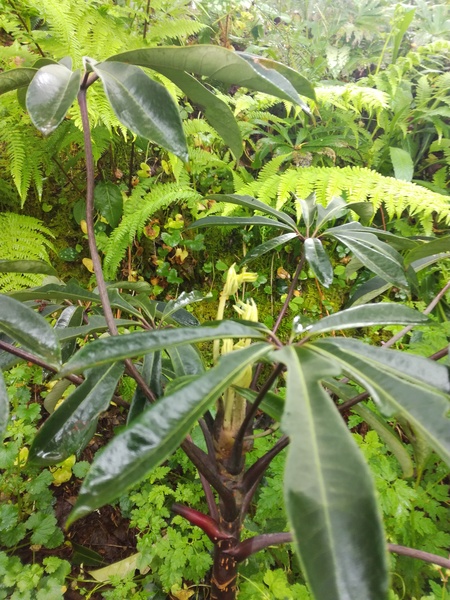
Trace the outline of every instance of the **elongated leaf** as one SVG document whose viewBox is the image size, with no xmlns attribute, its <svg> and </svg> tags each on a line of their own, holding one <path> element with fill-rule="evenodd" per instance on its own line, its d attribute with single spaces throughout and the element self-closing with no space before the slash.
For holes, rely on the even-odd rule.
<svg viewBox="0 0 450 600">
<path fill-rule="evenodd" d="M 60 315 L 55 325 L 55 330 L 65 329 L 80 326 L 83 321 L 83 316 L 84 308 L 80 306 L 72 305 L 65 308 Z M 76 339 L 70 339 L 61 345 L 61 350 L 62 362 L 66 362 L 75 351 L 76 343 Z M 57 335 L 60 341 L 62 339 Z"/>
<path fill-rule="evenodd" d="M 107 409 L 117 384 L 123 372 L 123 365 L 117 363 L 90 370 L 85 381 L 55 410 L 40 429 L 33 441 L 29 454 L 30 462 L 41 465 L 51 465 L 62 461 L 71 455 L 80 452 L 87 444 L 95 432 L 98 416 Z"/>
<path fill-rule="evenodd" d="M 429 317 L 415 310 L 403 305 L 395 303 L 378 303 L 375 304 L 355 306 L 325 317 L 308 328 L 307 329 L 308 334 L 317 333 L 323 333 L 329 331 L 361 327 L 368 327 L 376 325 L 386 325 L 390 324 L 407 325 L 420 325 L 430 323 Z M 299 333 L 304 332 L 304 328 Z"/>
<path fill-rule="evenodd" d="M 162 369 L 161 352 L 158 351 L 144 356 L 141 374 L 144 380 L 154 394 L 156 399 L 160 398 L 163 394 L 162 385 Z M 131 402 L 127 417 L 127 424 L 140 415 L 150 404 L 148 399 L 140 387 L 137 386 Z"/>
<path fill-rule="evenodd" d="M 76 98 L 80 87 L 81 74 L 79 70 L 72 72 L 63 65 L 59 64 L 51 64 L 40 68 L 29 85 L 26 97 L 26 106 L 33 123 L 44 135 L 48 135 L 54 131 L 63 120 L 68 110 Z"/>
<path fill-rule="evenodd" d="M 142 479 L 147 473 L 160 464 L 181 444 L 195 422 L 246 367 L 264 356 L 270 349 L 269 344 L 255 344 L 245 349 L 229 353 L 222 357 L 218 365 L 181 388 L 162 398 L 134 420 L 127 428 L 112 440 L 101 454 L 97 456 L 84 482 L 74 508 L 68 519 L 68 524 L 97 508 L 112 501 L 125 492 L 127 488 Z"/>
<path fill-rule="evenodd" d="M 405 264 L 411 264 L 420 259 L 439 254 L 440 253 L 446 253 L 450 252 L 450 236 L 446 236 L 422 244 L 410 250 L 405 256 Z"/>
<path fill-rule="evenodd" d="M 105 181 L 97 184 L 94 193 L 94 200 L 95 208 L 106 220 L 109 225 L 114 228 L 118 225 L 122 216 L 123 208 L 123 201 L 122 194 L 118 186 L 111 182 Z"/>
<path fill-rule="evenodd" d="M 333 274 L 333 268 L 327 253 L 326 253 L 320 240 L 316 238 L 307 238 L 304 242 L 304 247 L 305 257 L 310 267 L 319 281 L 324 287 L 328 287 L 332 284 L 334 275 Z"/>
<path fill-rule="evenodd" d="M 0 329 L 18 343 L 25 349 L 42 358 L 53 367 L 58 368 L 60 364 L 61 353 L 59 343 L 54 331 L 41 315 L 14 299 L 4 295 L 0 295 Z"/>
<path fill-rule="evenodd" d="M 281 421 L 285 405 L 284 399 L 272 392 L 268 392 L 259 406 L 260 410 L 266 412 L 274 421 L 279 422 Z M 256 400 L 258 393 L 248 388 L 244 388 L 239 386 L 234 386 L 237 392 L 245 399 L 252 403 Z"/>
<path fill-rule="evenodd" d="M 439 390 L 443 388 L 448 390 L 450 380 L 448 368 L 425 359 L 404 353 L 370 347 L 356 340 L 334 338 L 315 342 L 310 347 L 328 359 L 338 361 L 349 376 L 367 389 L 383 414 L 390 416 L 398 415 L 408 421 L 412 428 L 424 436 L 430 446 L 450 465 L 450 421 L 448 417 L 450 408 L 450 397 Z M 436 388 L 432 379 L 433 375 L 436 383 Z"/>
<path fill-rule="evenodd" d="M 89 318 L 89 322 L 87 325 L 83 325 L 76 327 L 72 325 L 68 328 L 57 330 L 55 332 L 58 338 L 61 343 L 78 338 L 83 338 L 94 333 L 96 333 L 108 330 L 108 326 L 104 317 L 97 315 L 91 315 Z M 137 327 L 141 326 L 139 322 L 126 319 L 115 319 L 116 327 L 125 327 L 130 326 Z"/>
<path fill-rule="evenodd" d="M 183 292 L 179 295 L 177 299 L 168 301 L 166 305 L 161 316 L 161 320 L 163 321 L 175 313 L 179 310 L 191 304 L 202 301 L 206 298 L 210 298 L 212 294 L 206 294 L 206 295 L 201 292 L 195 290 L 191 292 Z"/>
<path fill-rule="evenodd" d="M 276 218 L 278 220 L 290 226 L 293 231 L 297 229 L 295 221 L 286 214 L 273 208 L 265 203 L 255 199 L 254 197 L 235 194 L 213 194 L 206 197 L 220 202 L 226 202 L 242 206 L 269 214 Z"/>
<path fill-rule="evenodd" d="M 319 383 L 324 377 L 339 374 L 339 369 L 333 361 L 319 357 L 305 348 L 286 347 L 273 354 L 288 367 L 286 405 L 281 426 L 290 439 L 285 475 L 285 492 L 286 506 L 303 572 L 316 600 L 386 600 L 388 592 L 388 574 L 383 530 L 376 502 L 374 487 L 369 470 L 349 431 L 330 398 Z"/>
<path fill-rule="evenodd" d="M 358 258 L 363 262 L 366 267 L 384 279 L 402 288 L 408 288 L 409 285 L 406 277 L 401 255 L 387 244 L 379 240 L 374 234 L 365 232 L 352 230 L 343 226 L 328 229 L 323 235 L 332 237 L 340 241 L 348 247 L 354 254 Z"/>
<path fill-rule="evenodd" d="M 266 59 L 236 52 L 232 52 L 222 47 L 209 45 L 151 48 L 130 51 L 113 56 L 107 60 L 110 60 L 148 67 L 157 71 L 169 68 L 209 77 L 214 80 L 231 85 L 243 86 L 249 89 L 269 94 L 295 103 L 304 106 L 296 90 L 301 85 L 301 94 L 314 99 L 314 92 L 312 86 L 296 72 L 284 66 L 274 62 L 268 68 Z"/>
<path fill-rule="evenodd" d="M 139 68 L 132 65 L 126 65 L 116 62 L 104 62 L 91 66 L 101 80 L 107 96 L 118 119 L 135 134 L 155 142 L 179 157 L 184 161 L 188 161 L 188 153 L 183 129 L 177 105 L 167 90 L 160 84 L 150 78 Z"/>
<path fill-rule="evenodd" d="M 348 205 L 343 198 L 335 195 L 326 207 L 319 204 L 318 207 L 316 228 L 319 229 L 326 223 L 329 221 L 337 218 L 344 215 L 348 210 Z"/>
<path fill-rule="evenodd" d="M 263 243 L 249 251 L 244 258 L 239 264 L 242 265 L 254 259 L 259 257 L 268 252 L 274 249 L 287 244 L 291 240 L 297 237 L 297 233 L 289 233 L 279 236 L 275 237 Z"/>
<path fill-rule="evenodd" d="M 20 68 L 0 73 L 0 95 L 7 92 L 28 86 L 37 72 L 37 69 L 33 68 Z"/>
<path fill-rule="evenodd" d="M 43 300 L 61 300 L 86 301 L 96 303 L 101 303 L 99 295 L 84 289 L 80 286 L 76 280 L 72 279 L 66 285 L 62 284 L 47 284 L 40 287 L 12 292 L 8 295 L 17 300 L 24 301 L 36 299 Z"/>
<path fill-rule="evenodd" d="M 204 112 L 204 117 L 222 138 L 237 159 L 242 155 L 243 149 L 242 137 L 239 128 L 232 112 L 225 102 L 221 100 L 192 76 L 180 70 L 159 68 L 158 71 L 163 75 L 174 82 L 188 97 L 192 102 L 201 108 Z"/>
<path fill-rule="evenodd" d="M 316 200 L 315 193 L 312 193 L 306 200 L 300 199 L 298 201 L 300 205 L 302 213 L 303 220 L 308 231 L 312 225 L 316 216 L 317 212 L 317 205 Z"/>
<path fill-rule="evenodd" d="M 360 286 L 349 300 L 348 305 L 352 305 L 354 306 L 367 303 L 369 302 L 393 286 L 380 277 L 375 276 Z M 429 256 L 429 257 L 414 261 L 410 266 L 417 272 L 433 264 L 442 259 L 450 257 L 450 253 L 443 253 Z"/>
<path fill-rule="evenodd" d="M 291 226 L 276 220 L 260 216 L 238 217 L 209 216 L 200 219 L 191 224 L 187 229 L 215 226 L 227 226 L 242 227 L 247 225 L 264 226 L 272 226 L 291 231 L 293 230 Z"/>
<path fill-rule="evenodd" d="M 3 435 L 6 429 L 8 424 L 9 412 L 9 400 L 6 387 L 3 376 L 2 372 L 0 370 L 0 440 L 3 439 Z"/>
<path fill-rule="evenodd" d="M 50 264 L 40 260 L 0 260 L 0 272 L 34 273 L 44 274 L 56 276 L 57 272 Z"/>
<path fill-rule="evenodd" d="M 179 329 L 169 329 L 131 333 L 127 335 L 98 339 L 80 349 L 58 374 L 62 377 L 71 373 L 81 373 L 86 369 L 117 361 L 142 355 L 159 350 L 163 350 L 170 346 L 202 342 L 215 339 L 236 338 L 242 338 L 265 339 L 264 333 L 256 328 L 231 321 L 222 321 L 218 324 Z"/>
<path fill-rule="evenodd" d="M 195 346 L 188 344 L 188 345 L 169 347 L 165 350 L 170 357 L 174 373 L 177 378 L 192 375 L 199 375 L 205 371 L 201 355 Z"/>
</svg>

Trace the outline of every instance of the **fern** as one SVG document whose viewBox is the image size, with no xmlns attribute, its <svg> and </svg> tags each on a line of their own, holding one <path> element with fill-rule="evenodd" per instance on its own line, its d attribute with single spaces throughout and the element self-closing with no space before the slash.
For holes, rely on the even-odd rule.
<svg viewBox="0 0 450 600">
<path fill-rule="evenodd" d="M 54 249 L 50 239 L 54 237 L 52 233 L 39 220 L 32 217 L 11 213 L 0 213 L 0 229 L 2 233 L 2 243 L 0 247 L 0 260 L 41 260 L 49 263 L 48 251 Z M 0 273 L 0 292 L 6 292 L 41 284 L 44 276 L 39 274 L 17 273 Z"/>
<path fill-rule="evenodd" d="M 350 110 L 359 115 L 365 110 L 369 115 L 376 114 L 388 107 L 389 103 L 389 98 L 387 94 L 374 88 L 349 83 L 341 86 L 329 86 L 316 88 L 316 93 L 318 100 L 318 104 L 331 105 L 344 111 Z"/>
<path fill-rule="evenodd" d="M 390 218 L 400 217 L 405 210 L 420 221 L 425 231 L 430 232 L 431 217 L 435 216 L 438 220 L 450 225 L 450 206 L 447 196 L 434 192 L 415 184 L 384 176 L 367 168 L 352 166 L 341 168 L 336 167 L 324 168 L 320 167 L 290 168 L 281 174 L 277 173 L 282 157 L 277 157 L 262 170 L 257 180 L 236 189 L 236 193 L 253 195 L 262 201 L 281 209 L 294 194 L 300 198 L 305 198 L 314 191 L 319 202 L 326 206 L 333 196 L 342 195 L 348 202 L 365 201 L 371 202 L 376 210 L 382 205 Z"/>
<path fill-rule="evenodd" d="M 151 191 L 146 191 L 146 184 L 141 184 L 135 190 L 125 206 L 125 213 L 121 222 L 111 235 L 106 248 L 104 262 L 105 277 L 113 279 L 127 247 L 132 243 L 135 237 L 139 237 L 150 217 L 158 211 L 176 203 L 185 203 L 195 212 L 196 204 L 202 199 L 201 195 L 189 187 L 182 187 L 177 183 L 152 184 Z"/>
</svg>

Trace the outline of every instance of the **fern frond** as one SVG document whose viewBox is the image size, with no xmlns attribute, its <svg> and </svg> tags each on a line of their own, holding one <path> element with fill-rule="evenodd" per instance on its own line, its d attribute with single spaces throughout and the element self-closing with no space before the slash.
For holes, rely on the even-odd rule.
<svg viewBox="0 0 450 600">
<path fill-rule="evenodd" d="M 191 36 L 197 34 L 207 26 L 205 24 L 189 19 L 181 18 L 170 20 L 165 20 L 161 22 L 152 23 L 148 33 L 148 39 L 151 41 L 155 41 L 171 39 L 176 39 L 180 41 L 184 41 Z"/>
<path fill-rule="evenodd" d="M 42 260 L 50 264 L 48 250 L 54 250 L 53 245 L 50 239 L 54 237 L 50 230 L 43 225 L 41 221 L 32 217 L 13 213 L 0 213 L 0 229 L 2 233 L 2 242 L 0 246 L 0 259 L 17 260 Z M 45 276 L 37 274 L 5 273 L 0 273 L 0 291 L 6 292 L 27 287 L 39 285 Z"/>
<path fill-rule="evenodd" d="M 365 110 L 370 116 L 374 113 L 378 113 L 382 110 L 387 108 L 389 104 L 389 98 L 386 93 L 378 89 L 349 83 L 341 86 L 326 86 L 316 88 L 316 93 L 320 104 L 332 105 L 345 111 L 351 110 L 359 115 Z"/>
</svg>

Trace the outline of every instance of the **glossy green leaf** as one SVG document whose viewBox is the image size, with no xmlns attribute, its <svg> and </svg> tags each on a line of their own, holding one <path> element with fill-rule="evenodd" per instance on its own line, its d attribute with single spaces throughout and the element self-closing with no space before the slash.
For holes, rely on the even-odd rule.
<svg viewBox="0 0 450 600">
<path fill-rule="evenodd" d="M 281 421 L 285 406 L 285 399 L 273 392 L 267 392 L 262 401 L 259 405 L 259 409 L 266 413 L 275 421 L 279 423 Z M 237 392 L 245 399 L 252 403 L 256 400 L 258 393 L 248 388 L 244 388 L 239 386 L 234 386 Z"/>
<path fill-rule="evenodd" d="M 405 264 L 411 264 L 420 259 L 439 254 L 440 253 L 446 253 L 450 252 L 450 236 L 444 236 L 446 237 L 437 238 L 417 246 L 409 251 L 405 256 Z"/>
<path fill-rule="evenodd" d="M 188 229 L 216 226 L 226 226 L 243 227 L 248 225 L 251 226 L 272 226 L 291 231 L 293 230 L 291 226 L 276 220 L 260 216 L 238 217 L 209 216 L 199 219 L 189 226 Z"/>
<path fill-rule="evenodd" d="M 85 479 L 75 506 L 68 520 L 68 524 L 107 503 L 111 502 L 140 480 L 150 471 L 162 463 L 182 442 L 195 422 L 233 381 L 245 367 L 262 358 L 270 349 L 269 344 L 254 344 L 247 348 L 227 354 L 221 358 L 218 365 L 181 388 L 162 398 L 134 420 L 125 430 L 113 438 L 101 454 L 97 455 L 88 474 Z"/>
<path fill-rule="evenodd" d="M 237 123 L 232 112 L 225 102 L 224 102 L 191 75 L 180 70 L 160 67 L 158 71 L 163 75 L 174 82 L 188 97 L 190 101 L 202 109 L 205 118 L 221 137 L 237 159 L 242 155 L 243 149 L 242 137 Z"/>
<path fill-rule="evenodd" d="M 195 290 L 190 292 L 182 292 L 175 300 L 171 300 L 166 304 L 161 316 L 161 320 L 164 321 L 168 317 L 172 316 L 176 312 L 184 307 L 211 297 L 211 294 L 205 294 L 201 292 Z"/>
<path fill-rule="evenodd" d="M 89 370 L 85 381 L 71 394 L 64 401 L 45 422 L 35 437 L 29 452 L 29 462 L 40 465 L 51 465 L 61 462 L 73 454 L 81 452 L 95 433 L 98 416 L 107 409 L 123 371 L 123 364 L 115 364 L 104 366 Z"/>
<path fill-rule="evenodd" d="M 329 396 L 319 383 L 323 378 L 338 375 L 340 370 L 334 362 L 315 355 L 305 347 L 296 349 L 291 346 L 273 354 L 288 367 L 286 405 L 281 426 L 290 439 L 285 474 L 285 492 L 286 508 L 303 573 L 316 600 L 386 600 L 388 595 L 388 573 L 383 530 L 375 496 L 375 491 L 369 469 L 351 435 Z"/>
<path fill-rule="evenodd" d="M 0 272 L 32 273 L 46 274 L 56 276 L 57 274 L 56 270 L 47 262 L 39 260 L 0 260 Z"/>
<path fill-rule="evenodd" d="M 112 288 L 108 288 L 107 292 L 110 303 L 113 308 L 117 308 L 125 312 L 138 318 L 141 318 L 141 313 L 126 299 L 126 295 L 119 293 L 118 289 Z"/>
<path fill-rule="evenodd" d="M 205 45 L 195 46 L 150 48 L 130 51 L 113 56 L 107 60 L 123 62 L 150 68 L 159 71 L 159 69 L 175 69 L 202 76 L 231 85 L 243 86 L 249 89 L 269 94 L 295 103 L 304 106 L 303 102 L 299 97 L 298 93 L 306 96 L 315 99 L 313 88 L 310 83 L 299 74 L 279 63 L 262 58 L 230 51 L 220 46 Z"/>
<path fill-rule="evenodd" d="M 61 313 L 55 325 L 55 330 L 61 330 L 81 326 L 83 319 L 84 307 L 76 305 L 72 305 L 65 308 Z M 76 339 L 72 338 L 61 345 L 61 350 L 62 362 L 66 362 L 74 352 L 76 347 Z M 57 332 L 58 339 L 61 341 L 61 337 L 59 337 Z"/>
<path fill-rule="evenodd" d="M 326 253 L 320 240 L 316 238 L 308 238 L 304 240 L 304 248 L 305 258 L 316 277 L 323 286 L 327 288 L 332 284 L 334 276 L 333 272 L 333 268 L 327 253 Z"/>
<path fill-rule="evenodd" d="M 295 239 L 297 237 L 297 233 L 289 233 L 279 236 L 275 237 L 263 243 L 252 249 L 246 254 L 244 258 L 240 263 L 240 266 L 254 259 L 259 257 L 268 252 L 274 249 L 287 244 L 291 240 Z"/>
<path fill-rule="evenodd" d="M 318 207 L 316 201 L 315 193 L 312 193 L 306 200 L 298 199 L 301 208 L 303 220 L 306 227 L 309 232 L 310 227 L 311 228 L 316 216 Z"/>
<path fill-rule="evenodd" d="M 3 435 L 6 430 L 8 424 L 9 412 L 9 400 L 6 387 L 3 376 L 2 372 L 0 370 L 0 440 L 3 439 Z"/>
<path fill-rule="evenodd" d="M 430 445 L 446 462 L 450 465 L 450 422 L 449 418 L 450 404 L 450 385 L 449 368 L 429 360 L 401 352 L 368 346 L 357 340 L 334 338 L 314 342 L 311 347 L 329 360 L 338 361 L 346 373 L 369 392 L 383 414 L 387 416 L 399 416 L 407 420 L 412 428 L 424 436 Z"/>
<path fill-rule="evenodd" d="M 78 300 L 96 303 L 101 303 L 100 296 L 81 287 L 76 280 L 72 279 L 65 285 L 52 283 L 40 287 L 16 291 L 8 295 L 20 301 L 24 301 L 37 299 L 42 300 L 61 300 L 59 301 L 71 300 L 77 302 Z"/>
<path fill-rule="evenodd" d="M 347 304 L 354 306 L 367 303 L 374 299 L 385 291 L 392 287 L 392 284 L 388 283 L 381 277 L 376 276 L 359 286 Z M 438 254 L 414 261 L 410 266 L 417 272 L 418 272 L 442 259 L 450 257 L 450 253 L 444 253 Z"/>
<path fill-rule="evenodd" d="M 146 354 L 158 350 L 163 350 L 170 346 L 202 342 L 216 339 L 237 338 L 265 339 L 265 335 L 258 329 L 232 321 L 222 321 L 211 325 L 206 325 L 188 328 L 168 329 L 131 333 L 127 335 L 98 339 L 80 349 L 59 373 L 60 378 L 71 373 L 80 373 L 87 369 L 109 363 Z"/>
<path fill-rule="evenodd" d="M 42 358 L 52 367 L 58 368 L 60 364 L 61 353 L 59 342 L 54 331 L 41 315 L 30 308 L 25 306 L 20 302 L 10 297 L 4 295 L 0 295 L 0 329 L 18 343 L 25 349 Z"/>
<path fill-rule="evenodd" d="M 273 208 L 267 204 L 256 199 L 250 196 L 234 194 L 213 194 L 206 197 L 212 199 L 218 202 L 225 202 L 234 204 L 269 214 L 276 218 L 278 220 L 290 226 L 293 231 L 297 229 L 295 221 L 285 213 L 284 213 Z"/>
<path fill-rule="evenodd" d="M 153 393 L 156 399 L 160 398 L 163 394 L 162 385 L 162 367 L 161 352 L 158 351 L 144 356 L 141 374 L 144 380 Z M 127 417 L 127 425 L 142 413 L 146 408 L 151 405 L 147 397 L 139 386 L 137 386 L 131 402 Z"/>
<path fill-rule="evenodd" d="M 374 208 L 371 202 L 365 201 L 360 202 L 355 202 L 347 204 L 348 209 L 353 211 L 360 217 L 362 225 L 366 225 L 366 224 L 370 223 L 374 215 Z"/>
<path fill-rule="evenodd" d="M 412 159 L 410 153 L 403 149 L 395 147 L 390 147 L 389 149 L 391 161 L 394 169 L 395 179 L 411 182 L 413 177 L 414 171 L 414 164 Z"/>
<path fill-rule="evenodd" d="M 408 288 L 409 285 L 406 276 L 401 255 L 387 244 L 381 241 L 372 233 L 362 231 L 358 224 L 349 223 L 345 225 L 333 228 L 327 230 L 323 235 L 332 237 L 338 240 L 350 249 L 357 258 L 369 269 L 384 279 L 402 288 Z"/>
<path fill-rule="evenodd" d="M 7 92 L 25 87 L 29 85 L 37 72 L 37 69 L 31 68 L 19 68 L 0 73 L 0 95 Z"/>
<path fill-rule="evenodd" d="M 55 332 L 58 338 L 61 343 L 78 338 L 84 338 L 92 334 L 107 331 L 108 327 L 105 318 L 99 315 L 90 315 L 88 324 L 75 327 L 72 325 L 68 328 L 57 330 Z M 127 327 L 131 326 L 136 327 L 141 327 L 139 322 L 126 319 L 115 319 L 116 327 Z"/>
<path fill-rule="evenodd" d="M 123 211 L 123 199 L 122 194 L 118 186 L 108 180 L 97 184 L 94 191 L 94 204 L 95 208 L 106 220 L 109 225 L 114 228 L 119 224 Z"/>
<path fill-rule="evenodd" d="M 76 98 L 79 91 L 81 76 L 80 70 L 73 72 L 63 65 L 59 64 L 51 64 L 40 68 L 29 85 L 26 97 L 26 107 L 33 123 L 44 135 L 48 135 L 54 131 L 63 120 L 68 110 Z"/>
<path fill-rule="evenodd" d="M 317 231 L 326 223 L 342 216 L 348 212 L 348 204 L 343 198 L 335 195 L 326 207 L 319 204 L 317 207 L 317 221 L 316 225 Z"/>
<path fill-rule="evenodd" d="M 118 119 L 135 134 L 155 142 L 179 157 L 184 161 L 188 161 L 188 153 L 183 129 L 177 105 L 165 87 L 150 78 L 139 68 L 132 65 L 126 65 L 116 62 L 104 62 L 92 66 L 94 71 L 101 79 L 107 96 Z"/>
<path fill-rule="evenodd" d="M 399 325 L 422 325 L 430 323 L 430 319 L 425 315 L 413 309 L 401 304 L 393 303 L 378 303 L 374 304 L 356 306 L 343 310 L 325 317 L 306 329 L 308 334 L 319 333 L 350 328 L 367 327 L 378 325 L 398 324 Z M 305 330 L 303 330 L 295 333 L 301 333 Z"/>
<path fill-rule="evenodd" d="M 165 349 L 170 358 L 174 373 L 177 378 L 189 375 L 198 375 L 204 372 L 204 366 L 201 354 L 194 345 L 188 344 L 189 345 L 177 346 L 170 346 Z"/>
</svg>

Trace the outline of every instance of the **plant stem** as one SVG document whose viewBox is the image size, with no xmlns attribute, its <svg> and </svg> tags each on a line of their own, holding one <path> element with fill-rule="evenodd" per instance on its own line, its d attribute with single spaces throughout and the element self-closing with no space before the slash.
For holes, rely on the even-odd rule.
<svg viewBox="0 0 450 600">
<path fill-rule="evenodd" d="M 276 333 L 286 313 L 294 292 L 297 282 L 303 268 L 305 261 L 305 256 L 303 251 L 294 275 L 285 300 L 281 310 L 278 316 L 272 331 L 273 335 Z"/>
<path fill-rule="evenodd" d="M 85 75 L 78 97 L 83 129 L 87 183 L 86 196 L 86 222 L 89 248 L 97 283 L 99 294 L 101 300 L 105 318 L 110 334 L 114 336 L 118 335 L 118 331 L 108 296 L 107 289 L 103 274 L 101 262 L 95 240 L 94 221 L 94 185 L 95 181 L 94 164 L 86 97 L 87 89 L 95 79 Z M 154 403 L 156 398 L 130 359 L 125 359 L 125 363 L 127 371 L 136 381 L 149 401 Z"/>
</svg>

